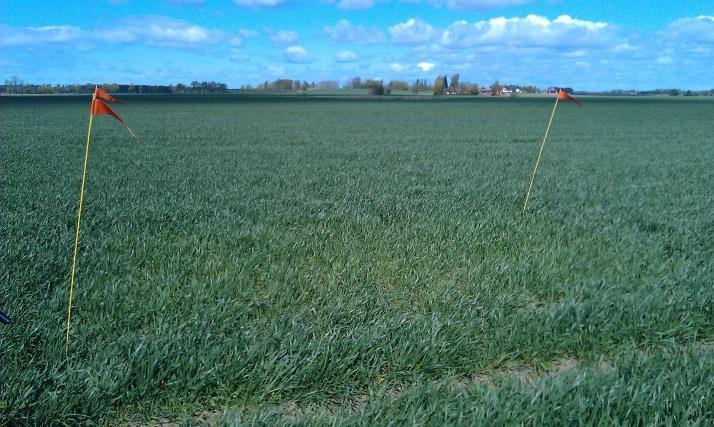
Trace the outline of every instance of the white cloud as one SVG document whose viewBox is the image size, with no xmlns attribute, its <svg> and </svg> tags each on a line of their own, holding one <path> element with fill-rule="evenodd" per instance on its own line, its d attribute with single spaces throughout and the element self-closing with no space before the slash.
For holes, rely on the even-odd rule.
<svg viewBox="0 0 714 427">
<path fill-rule="evenodd" d="M 698 16 L 679 19 L 670 24 L 665 31 L 671 37 L 681 39 L 684 41 L 696 43 L 714 43 L 714 16 Z"/>
<path fill-rule="evenodd" d="M 417 64 L 417 67 L 421 69 L 423 72 L 427 72 L 433 69 L 435 65 L 435 64 L 427 62 L 421 62 Z"/>
<path fill-rule="evenodd" d="M 382 43 L 385 39 L 383 31 L 378 28 L 369 28 L 359 25 L 352 25 L 349 21 L 342 19 L 335 25 L 331 27 L 327 26 L 323 27 L 323 34 L 326 34 L 334 42 L 339 43 L 362 44 L 364 45 Z"/>
<path fill-rule="evenodd" d="M 176 5 L 196 4 L 202 4 L 206 1 L 204 0 L 166 0 L 168 3 Z"/>
<path fill-rule="evenodd" d="M 613 52 L 628 52 L 637 51 L 640 47 L 631 45 L 627 42 L 619 44 L 613 48 Z"/>
<path fill-rule="evenodd" d="M 234 0 L 234 3 L 238 5 L 238 6 L 255 8 L 262 7 L 275 7 L 285 3 L 285 0 Z"/>
<path fill-rule="evenodd" d="M 661 65 L 667 65 L 672 64 L 673 60 L 672 60 L 671 56 L 662 56 L 658 58 L 657 59 L 657 63 Z"/>
<path fill-rule="evenodd" d="M 502 8 L 527 4 L 535 2 L 532 0 L 402 0 L 402 2 L 409 3 L 427 3 L 438 8 L 446 7 L 452 10 L 482 10 Z M 337 4 L 339 8 L 344 9 L 361 10 L 370 8 L 385 0 L 323 0 L 324 3 Z"/>
<path fill-rule="evenodd" d="M 310 58 L 308 53 L 302 46 L 296 45 L 295 46 L 291 46 L 287 48 L 283 51 L 285 59 L 289 62 L 298 63 L 309 62 Z"/>
<path fill-rule="evenodd" d="M 529 48 L 547 48 L 568 49 L 588 47 L 595 48 L 612 47 L 615 36 L 615 30 L 606 23 L 580 20 L 564 15 L 552 20 L 536 15 L 529 15 L 524 18 L 508 18 L 502 17 L 490 19 L 486 21 L 478 21 L 471 24 L 466 21 L 458 21 L 449 26 L 441 36 L 440 43 L 447 47 L 502 46 Z"/>
<path fill-rule="evenodd" d="M 409 67 L 406 67 L 398 63 L 394 63 L 390 64 L 390 66 L 391 69 L 396 72 L 400 72 L 405 70 Z"/>
<path fill-rule="evenodd" d="M 222 31 L 211 29 L 176 19 L 160 16 L 143 16 L 124 19 L 117 28 L 97 30 L 95 35 L 107 42 L 114 43 L 120 43 L 143 42 L 149 45 L 164 47 L 174 47 L 185 48 L 198 47 L 217 43 L 225 40 L 225 35 Z"/>
<path fill-rule="evenodd" d="M 26 46 L 46 44 L 62 44 L 78 40 L 85 36 L 84 31 L 77 27 L 68 25 L 33 27 L 26 27 L 22 28 L 0 25 L 0 34 L 3 34 L 0 38 L 0 45 L 7 46 Z"/>
<path fill-rule="evenodd" d="M 449 0 L 435 1 L 433 0 L 429 2 L 441 6 L 445 6 L 450 9 L 455 10 L 480 10 L 502 8 L 527 4 L 532 3 L 534 0 Z"/>
<path fill-rule="evenodd" d="M 239 49 L 234 48 L 230 50 L 230 59 L 237 62 L 244 62 L 248 60 L 248 57 L 242 53 Z"/>
<path fill-rule="evenodd" d="M 232 46 L 236 47 L 240 47 L 243 45 L 243 41 L 240 37 L 236 36 L 229 39 L 229 44 Z"/>
<path fill-rule="evenodd" d="M 293 31 L 278 31 L 277 33 L 273 34 L 270 38 L 273 44 L 277 46 L 283 46 L 292 45 L 297 42 L 299 37 L 297 33 Z"/>
<path fill-rule="evenodd" d="M 128 43 L 141 42 L 151 46 L 190 48 L 219 43 L 226 38 L 225 34 L 221 31 L 200 26 L 176 19 L 160 16 L 140 16 L 123 19 L 116 26 L 99 28 L 91 31 L 68 25 L 37 27 L 16 28 L 4 26 L 0 27 L 3 36 L 0 40 L 0 45 L 9 46 L 27 46 L 47 44 L 91 43 L 100 40 L 107 43 Z"/>
<path fill-rule="evenodd" d="M 336 54 L 336 61 L 339 62 L 355 62 L 359 60 L 359 58 L 357 54 L 353 52 L 349 51 L 342 51 Z"/>
<path fill-rule="evenodd" d="M 238 32 L 241 37 L 246 38 L 253 38 L 258 36 L 258 35 L 257 31 L 252 30 L 248 29 L 240 29 L 239 32 Z"/>
<path fill-rule="evenodd" d="M 281 66 L 274 66 L 272 65 L 267 67 L 269 73 L 274 76 L 280 76 L 284 74 L 285 74 L 285 68 Z"/>
<path fill-rule="evenodd" d="M 393 43 L 404 45 L 413 45 L 422 44 L 433 40 L 439 36 L 439 31 L 432 26 L 419 19 L 412 18 L 403 23 L 400 23 L 388 29 Z"/>
<path fill-rule="evenodd" d="M 365 9 L 370 8 L 375 5 L 375 0 L 342 0 L 338 3 L 338 7 L 342 9 L 361 10 Z"/>
</svg>

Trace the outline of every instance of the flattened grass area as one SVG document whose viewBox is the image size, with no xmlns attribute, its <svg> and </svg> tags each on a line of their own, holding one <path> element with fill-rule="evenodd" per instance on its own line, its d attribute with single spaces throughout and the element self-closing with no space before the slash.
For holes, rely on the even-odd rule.
<svg viewBox="0 0 714 427">
<path fill-rule="evenodd" d="M 69 358 L 63 346 L 70 263 L 89 99 L 85 97 L 0 97 L 0 305 L 14 316 L 15 324 L 0 328 L 0 424 L 119 424 L 166 419 L 188 423 L 345 424 L 601 424 L 714 423 L 714 166 L 714 102 L 708 99 L 583 99 L 585 106 L 560 105 L 526 216 L 521 214 L 524 193 L 553 100 L 549 99 L 460 99 L 416 98 L 352 99 L 228 96 L 177 97 L 131 96 L 117 110 L 144 141 L 137 145 L 111 117 L 97 117 L 91 152 Z"/>
</svg>

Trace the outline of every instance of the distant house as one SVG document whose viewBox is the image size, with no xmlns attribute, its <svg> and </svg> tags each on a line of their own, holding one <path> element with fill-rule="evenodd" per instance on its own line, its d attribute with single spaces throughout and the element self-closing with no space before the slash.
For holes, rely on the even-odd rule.
<svg viewBox="0 0 714 427">
<path fill-rule="evenodd" d="M 448 87 L 444 90 L 444 94 L 447 95 L 458 95 L 459 93 L 459 92 L 458 88 L 452 88 Z"/>
<path fill-rule="evenodd" d="M 480 87 L 479 89 L 480 95 L 486 96 L 490 96 L 492 93 L 490 88 L 488 87 Z"/>
</svg>

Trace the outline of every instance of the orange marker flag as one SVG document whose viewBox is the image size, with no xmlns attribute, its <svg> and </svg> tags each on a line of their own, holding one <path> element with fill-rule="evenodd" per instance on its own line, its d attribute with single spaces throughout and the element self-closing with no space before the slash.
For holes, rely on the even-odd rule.
<svg viewBox="0 0 714 427">
<path fill-rule="evenodd" d="M 121 123 L 126 125 L 124 121 L 118 116 L 116 112 L 114 112 L 112 108 L 107 105 L 102 99 L 97 98 L 93 101 L 92 106 L 91 115 L 110 115 L 117 119 Z"/>
<path fill-rule="evenodd" d="M 83 198 L 85 190 L 92 125 L 94 116 L 99 115 L 110 115 L 124 125 L 134 138 L 138 139 L 132 130 L 128 127 L 124 121 L 107 103 L 123 103 L 98 87 L 95 87 L 91 103 L 90 110 L 89 123 L 85 148 L 84 160 L 80 194 L 79 206 L 78 210 L 72 261 L 68 301 L 67 320 L 65 340 L 65 354 L 68 354 L 71 323 L 73 292 L 74 285 L 81 223 L 83 204 Z"/>
<path fill-rule="evenodd" d="M 563 90 L 559 88 L 556 99 L 545 133 L 536 161 L 525 198 L 523 209 L 523 213 L 525 213 L 527 208 L 529 198 L 537 172 L 538 167 L 548 135 L 556 110 L 559 101 L 564 100 L 572 102 L 582 107 L 582 105 L 579 101 Z"/>
<path fill-rule="evenodd" d="M 135 134 L 109 105 L 106 104 L 105 101 L 115 103 L 124 104 L 121 100 L 115 98 L 100 88 L 96 86 L 91 107 L 91 116 L 100 115 L 111 115 L 126 127 L 126 128 L 132 136 L 138 140 L 138 138 Z"/>
<path fill-rule="evenodd" d="M 96 86 L 95 91 L 95 98 L 98 98 L 106 101 L 112 103 L 124 104 L 124 102 L 110 95 L 102 89 Z"/>
<path fill-rule="evenodd" d="M 582 107 L 582 105 L 580 102 L 565 91 L 561 89 L 560 89 L 557 96 L 559 100 L 565 100 L 570 101 Z"/>
</svg>

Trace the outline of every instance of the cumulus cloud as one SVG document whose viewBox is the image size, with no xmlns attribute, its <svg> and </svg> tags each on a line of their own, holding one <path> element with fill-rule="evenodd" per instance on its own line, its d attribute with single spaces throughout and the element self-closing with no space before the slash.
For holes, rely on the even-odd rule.
<svg viewBox="0 0 714 427">
<path fill-rule="evenodd" d="M 239 32 L 238 32 L 241 37 L 246 38 L 253 38 L 258 36 L 258 35 L 257 31 L 252 30 L 248 29 L 240 29 Z"/>
<path fill-rule="evenodd" d="M 238 5 L 238 6 L 254 8 L 263 7 L 274 7 L 282 5 L 286 0 L 234 0 L 234 3 Z"/>
<path fill-rule="evenodd" d="M 104 31 L 98 31 L 98 36 L 109 42 L 135 42 L 142 41 L 150 45 L 165 47 L 198 47 L 217 43 L 225 39 L 225 34 L 218 30 L 211 29 L 180 20 L 161 16 L 144 16 L 124 19 L 117 28 Z"/>
<path fill-rule="evenodd" d="M 673 22 L 667 27 L 666 32 L 670 37 L 696 43 L 709 43 L 714 44 L 714 16 L 703 16 L 691 17 L 679 19 Z"/>
<path fill-rule="evenodd" d="M 417 64 L 417 67 L 421 69 L 423 72 L 427 72 L 433 69 L 435 65 L 435 64 L 428 62 L 421 62 Z"/>
<path fill-rule="evenodd" d="M 564 15 L 552 20 L 536 15 L 529 15 L 524 18 L 508 18 L 502 17 L 470 23 L 466 21 L 458 21 L 449 26 L 443 33 L 440 39 L 440 44 L 448 47 L 503 46 L 531 48 L 552 48 L 569 49 L 581 47 L 600 48 L 611 47 L 615 36 L 615 29 L 605 23 L 574 19 L 567 15 Z"/>
<path fill-rule="evenodd" d="M 390 64 L 390 66 L 391 69 L 396 72 L 400 72 L 406 70 L 408 67 L 402 65 L 398 63 L 394 63 Z"/>
<path fill-rule="evenodd" d="M 206 0 L 166 0 L 168 3 L 176 5 L 199 4 L 203 4 Z"/>
<path fill-rule="evenodd" d="M 273 75 L 275 76 L 279 76 L 284 75 L 285 71 L 285 68 L 281 66 L 277 66 L 271 65 L 267 67 L 268 72 Z"/>
<path fill-rule="evenodd" d="M 402 0 L 402 2 L 409 3 L 428 3 L 435 7 L 440 8 L 444 7 L 453 10 L 482 10 L 502 8 L 527 4 L 531 3 L 535 0 Z M 371 8 L 376 4 L 387 0 L 322 0 L 327 3 L 337 3 L 338 7 L 342 9 L 348 9 L 359 10 Z"/>
<path fill-rule="evenodd" d="M 354 62 L 358 61 L 359 58 L 357 54 L 353 52 L 349 51 L 342 51 L 336 54 L 336 61 L 339 62 Z"/>
<path fill-rule="evenodd" d="M 297 42 L 299 37 L 297 33 L 293 31 L 278 31 L 277 33 L 273 34 L 270 38 L 273 44 L 277 46 L 282 46 L 293 45 Z"/>
<path fill-rule="evenodd" d="M 78 40 L 85 36 L 85 32 L 78 27 L 66 25 L 35 27 L 28 27 L 22 28 L 0 25 L 0 33 L 2 33 L 0 40 L 0 45 L 7 46 L 26 46 L 48 44 L 62 44 Z"/>
<path fill-rule="evenodd" d="M 365 45 L 382 43 L 385 39 L 384 32 L 378 28 L 369 28 L 359 25 L 352 25 L 348 20 L 342 19 L 336 25 L 323 27 L 323 34 L 326 34 L 334 43 L 341 43 L 360 44 Z"/>
<path fill-rule="evenodd" d="M 309 62 L 310 58 L 308 52 L 303 47 L 298 45 L 294 45 L 287 48 L 283 51 L 285 59 L 289 62 L 300 63 Z"/>
<path fill-rule="evenodd" d="M 230 59 L 237 62 L 244 62 L 248 60 L 248 57 L 242 53 L 239 49 L 234 48 L 230 50 Z"/>
<path fill-rule="evenodd" d="M 439 36 L 439 31 L 432 26 L 417 18 L 412 18 L 405 22 L 397 24 L 394 26 L 388 29 L 393 43 L 403 45 L 416 45 L 431 41 Z"/>
<path fill-rule="evenodd" d="M 176 19 L 159 16 L 142 16 L 123 19 L 117 26 L 108 26 L 92 30 L 85 30 L 69 25 L 17 28 L 2 26 L 0 30 L 3 34 L 0 45 L 9 46 L 27 46 L 49 44 L 68 44 L 74 42 L 92 43 L 98 40 L 109 43 L 129 43 L 140 42 L 154 46 L 188 48 L 208 45 L 222 42 L 226 37 L 222 31 L 211 29 Z"/>
<path fill-rule="evenodd" d="M 341 0 L 338 4 L 338 8 L 345 9 L 360 10 L 370 8 L 375 5 L 375 0 Z"/>
<path fill-rule="evenodd" d="M 429 0 L 429 2 L 438 6 L 444 6 L 453 10 L 481 10 L 502 8 L 527 4 L 532 3 L 534 0 Z"/>
<path fill-rule="evenodd" d="M 671 56 L 662 56 L 658 58 L 656 62 L 661 65 L 667 65 L 672 64 L 673 60 L 672 60 Z"/>
</svg>

